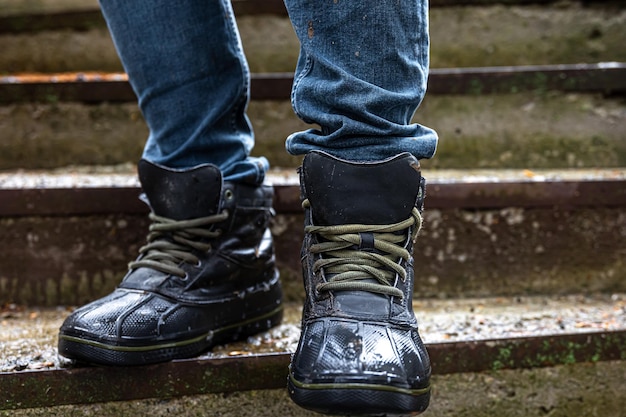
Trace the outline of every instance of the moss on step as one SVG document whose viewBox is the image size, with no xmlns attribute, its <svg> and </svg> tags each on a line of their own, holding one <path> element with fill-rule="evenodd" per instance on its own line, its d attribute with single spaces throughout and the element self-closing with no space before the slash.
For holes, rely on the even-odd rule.
<svg viewBox="0 0 626 417">
<path fill-rule="evenodd" d="M 552 417 L 587 416 L 621 417 L 626 406 L 626 398 L 623 394 L 623 383 L 626 377 L 626 361 L 586 363 L 528 370 L 511 370 L 434 376 L 431 404 L 425 415 L 432 417 L 454 416 L 463 417 L 543 417 L 547 415 Z M 291 402 L 285 389 L 196 396 L 174 399 L 160 399 L 79 406 L 67 406 L 22 410 L 0 411 L 2 417 L 72 416 L 133 417 L 139 415 L 158 417 L 175 415 L 190 416 L 218 415 L 223 417 L 272 416 L 312 417 L 320 415 L 299 408 Z"/>
<path fill-rule="evenodd" d="M 462 66 L 527 65 L 611 61 L 626 61 L 626 49 L 622 46 L 626 35 L 626 9 L 622 7 L 583 7 L 573 2 L 546 6 L 494 6 L 434 8 L 430 10 L 431 60 L 433 68 Z M 119 71 L 121 67 L 106 28 L 97 28 L 84 32 L 75 32 L 64 30 L 15 35 L 5 34 L 0 36 L 0 73 L 22 71 L 38 71 L 47 72 L 96 70 Z M 299 45 L 288 18 L 263 15 L 241 17 L 238 22 L 244 47 L 253 72 L 279 71 L 292 71 L 295 67 L 299 49 Z"/>
<path fill-rule="evenodd" d="M 505 95 L 473 96 L 428 96 L 413 120 L 437 129 L 441 139 L 435 158 L 424 163 L 424 168 L 527 168 L 612 167 L 626 165 L 626 143 L 623 139 L 626 128 L 626 101 L 619 98 L 607 98 L 591 95 L 531 92 Z M 0 129 L 4 134 L 0 147 L 0 169 L 44 169 L 72 165 L 92 165 L 115 164 L 138 161 L 148 130 L 135 104 L 103 104 L 90 106 L 73 103 L 23 104 L 0 107 Z M 254 102 L 250 103 L 249 114 L 255 128 L 257 143 L 252 154 L 267 156 L 274 167 L 297 167 L 301 158 L 287 155 L 283 142 L 290 133 L 310 127 L 294 116 L 289 102 Z"/>
</svg>

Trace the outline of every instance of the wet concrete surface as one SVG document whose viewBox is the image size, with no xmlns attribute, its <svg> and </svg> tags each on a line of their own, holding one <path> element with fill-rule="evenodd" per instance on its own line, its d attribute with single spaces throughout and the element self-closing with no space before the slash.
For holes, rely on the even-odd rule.
<svg viewBox="0 0 626 417">
<path fill-rule="evenodd" d="M 626 361 L 571 365 L 536 369 L 446 375 L 432 377 L 433 389 L 430 408 L 422 415 L 430 417 L 564 417 L 581 416 L 623 417 L 626 406 L 626 398 L 623 394 L 623 383 L 626 378 Z M 76 406 L 62 406 L 20 410 L 0 411 L 1 417 L 48 417 L 55 416 L 92 417 L 132 417 L 141 416 L 164 417 L 175 416 L 266 417 L 316 417 L 321 415 L 298 408 L 289 398 L 286 389 L 193 396 L 175 399 L 161 399 Z"/>
<path fill-rule="evenodd" d="M 422 415 L 430 417 L 564 417 L 581 416 L 624 417 L 623 411 L 626 407 L 626 398 L 623 394 L 623 383 L 626 379 L 626 361 L 570 365 L 536 369 L 446 375 L 432 377 L 433 389 L 430 408 Z M 159 399 L 76 406 L 63 406 L 18 410 L 0 411 L 1 417 L 50 417 L 55 416 L 92 417 L 132 417 L 141 416 L 164 417 L 175 416 L 266 417 L 316 417 L 321 415 L 298 408 L 289 398 L 286 389 L 182 397 L 177 399 Z"/>
<path fill-rule="evenodd" d="M 626 216 L 622 208 L 541 209 L 505 208 L 498 210 L 432 210 L 427 197 L 424 228 L 418 241 L 415 258 L 419 259 L 417 297 L 451 297 L 525 294 L 624 291 L 623 277 L 626 255 Z M 119 282 L 129 260 L 134 258 L 145 239 L 147 220 L 145 214 L 132 215 L 118 213 L 104 216 L 85 216 L 9 217 L 0 219 L 4 232 L 0 239 L 7 247 L 0 255 L 0 301 L 34 305 L 80 304 L 109 292 Z M 76 167 L 45 171 L 16 170 L 0 173 L 0 189 L 42 189 L 92 187 L 138 187 L 134 163 L 103 167 Z M 623 180 L 626 176 L 625 168 L 583 169 L 424 170 L 430 190 L 440 184 L 481 182 L 490 183 L 514 181 L 539 183 L 549 181 Z M 302 294 L 298 249 L 302 234 L 301 215 L 281 214 L 275 218 L 272 227 L 276 239 L 279 264 L 288 300 L 301 300 Z M 297 186 L 295 168 L 270 171 L 268 183 Z"/>
<path fill-rule="evenodd" d="M 542 368 L 434 375 L 431 405 L 425 416 L 520 417 L 552 417 L 589 416 L 622 417 L 626 404 L 623 389 L 626 378 L 626 362 L 621 361 L 582 363 Z M 586 332 L 600 330 L 626 329 L 626 294 L 607 295 L 581 295 L 562 297 L 522 297 L 416 301 L 414 306 L 421 323 L 421 332 L 427 343 L 523 336 L 529 334 Z M 143 415 L 159 416 L 273 416 L 311 417 L 319 415 L 299 408 L 291 402 L 285 388 L 271 390 L 240 392 L 82 405 L 72 405 L 0 411 L 0 416 L 112 416 L 119 417 Z M 0 315 L 0 371 L 8 374 L 73 366 L 68 362 L 59 360 L 55 349 L 57 328 L 71 310 L 62 308 L 50 309 L 26 308 L 11 305 L 2 307 Z M 299 334 L 300 304 L 288 303 L 286 311 L 285 323 L 269 331 L 240 342 L 217 347 L 202 358 L 246 355 L 265 352 L 293 352 Z"/>
<path fill-rule="evenodd" d="M 512 65 L 614 61 L 626 61 L 626 52 L 623 47 L 626 13 L 623 7 L 610 7 L 602 4 L 597 7 L 582 7 L 579 2 L 562 1 L 555 5 L 507 6 L 499 5 L 434 8 L 430 9 L 431 60 L 433 67 Z M 78 32 L 63 30 L 0 36 L 0 49 L 7 52 L 0 56 L 0 68 L 10 72 L 25 71 L 39 71 L 48 72 L 82 70 L 121 70 L 121 65 L 105 27 Z M 252 72 L 293 71 L 300 46 L 287 17 L 264 15 L 260 16 L 243 16 L 237 19 L 243 44 Z M 31 1 L 1 0 L 0 15 L 42 11 L 54 11 L 92 7 L 95 2 L 91 0 Z"/>
<path fill-rule="evenodd" d="M 425 169 L 519 168 L 526 169 L 618 167 L 626 165 L 626 145 L 622 139 L 626 126 L 626 105 L 620 97 L 606 98 L 598 95 L 566 94 L 555 92 L 521 92 L 515 94 L 427 96 L 412 121 L 434 128 L 439 133 L 440 141 L 436 156 L 423 164 Z M 112 165 L 137 162 L 149 131 L 135 103 L 89 105 L 60 103 L 26 103 L 0 106 L 0 130 L 5 132 L 0 148 L 0 170 L 20 169 L 49 169 L 74 165 Z M 296 117 L 288 101 L 252 101 L 247 112 L 254 127 L 256 140 L 253 155 L 267 157 L 273 167 L 296 168 L 301 158 L 286 153 L 283 140 L 290 134 L 310 127 Z"/>
<path fill-rule="evenodd" d="M 137 177 L 135 164 L 130 163 L 107 166 L 74 166 L 45 170 L 26 170 L 22 169 L 5 171 L 0 171 L 0 189 L 60 188 L 105 187 L 140 187 L 139 181 Z M 626 179 L 626 167 L 604 168 L 596 168 L 560 169 L 483 169 L 479 168 L 467 169 L 442 169 L 432 170 L 424 173 L 428 178 L 428 184 L 467 183 L 479 182 L 484 183 L 514 182 L 579 181 L 604 180 L 621 180 Z M 283 168 L 275 168 L 268 171 L 265 183 L 275 185 L 298 185 L 299 181 L 295 169 Z"/>
<path fill-rule="evenodd" d="M 626 214 L 623 208 L 582 207 L 573 209 L 545 208 L 507 208 L 491 210 L 452 209 L 448 210 L 431 209 L 426 206 L 424 226 L 414 251 L 417 282 L 416 298 L 450 298 L 523 295 L 626 292 L 626 245 Z M 141 213 L 73 216 L 13 217 L 0 218 L 0 245 L 4 248 L 0 255 L 0 303 L 12 302 L 17 304 L 47 306 L 82 304 L 109 292 L 119 283 L 127 269 L 127 263 L 136 257 L 140 246 L 144 244 L 149 224 L 146 214 Z M 303 296 L 299 250 L 303 235 L 303 219 L 301 214 L 280 214 L 274 218 L 272 229 L 276 245 L 277 261 L 287 300 L 300 301 Z"/>
<path fill-rule="evenodd" d="M 626 294 L 586 295 L 521 297 L 508 297 L 414 301 L 414 309 L 420 323 L 421 334 L 426 344 L 433 343 L 484 340 L 488 339 L 621 330 L 626 329 Z M 58 369 L 73 366 L 70 362 L 57 355 L 56 348 L 58 327 L 70 312 L 71 308 L 37 308 L 5 305 L 0 312 L 0 372 L 14 372 L 45 369 Z M 295 351 L 300 332 L 299 325 L 301 307 L 300 303 L 287 303 L 283 324 L 245 341 L 219 346 L 199 358 L 215 358 L 219 357 Z"/>
<path fill-rule="evenodd" d="M 620 210 L 579 213 L 545 213 L 512 209 L 504 211 L 474 212 L 429 211 L 422 249 L 431 255 L 421 294 L 436 297 L 414 303 L 426 343 L 522 336 L 536 334 L 626 329 L 623 286 L 624 216 Z M 506 96 L 468 97 L 427 97 L 415 120 L 437 129 L 442 139 L 433 168 L 517 167 L 516 174 L 534 181 L 551 176 L 540 169 L 551 167 L 624 166 L 623 134 L 626 121 L 623 99 L 541 92 Z M 569 2 L 560 2 L 554 7 L 459 7 L 431 12 L 433 66 L 511 65 L 624 60 L 624 9 L 584 8 Z M 626 361 L 619 361 L 533 369 L 434 376 L 433 402 L 425 416 L 624 416 L 625 402 Z M 115 164 L 136 160 L 148 132 L 135 105 L 82 106 L 75 104 L 53 103 L 1 107 L 0 126 L 12 126 L 12 136 L 3 139 L 1 167 L 49 167 L 80 163 Z M 0 416 L 201 416 L 314 416 L 294 406 L 283 389 L 103 404 L 0 411 Z M 2 71 L 121 69 L 106 29 L 98 28 L 85 32 L 60 31 L 0 37 Z M 72 365 L 56 355 L 56 333 L 69 308 L 37 308 L 6 304 L 0 311 L 0 373 L 63 369 Z M 243 40 L 253 71 L 292 71 L 299 50 L 288 20 L 274 17 L 240 19 Z M 136 244 L 144 239 L 144 232 L 122 241 L 123 251 L 110 243 L 106 267 L 93 274 L 82 271 L 64 276 L 61 283 L 44 279 L 40 287 L 19 286 L 38 293 L 39 301 L 55 304 L 64 288 L 84 299 L 114 287 L 126 262 L 136 253 Z M 289 103 L 251 103 L 250 114 L 257 130 L 257 153 L 267 155 L 275 166 L 296 167 L 299 159 L 285 155 L 283 138 L 304 126 L 293 116 Z M 57 218 L 50 233 L 39 219 L 16 229 L 14 219 L 3 219 L 2 230 L 18 230 L 10 243 L 25 243 L 38 257 L 42 277 L 53 266 L 48 259 L 63 259 L 62 274 L 70 253 L 87 259 L 92 252 L 77 239 L 68 249 L 54 244 L 41 253 L 36 238 L 56 240 L 68 230 Z M 243 342 L 218 347 L 202 357 L 235 356 L 266 352 L 292 352 L 299 335 L 300 303 L 289 302 L 285 324 Z M 494 291 L 531 292 L 604 291 L 601 295 L 511 296 L 446 300 L 449 296 L 487 294 Z M 1 0 L 1 11 L 20 8 L 69 7 L 83 0 L 39 1 Z M 105 219 L 83 219 L 96 224 L 95 230 L 122 234 L 137 218 L 114 217 Z M 301 296 L 301 281 L 295 264 L 283 270 L 291 301 Z M 301 226 L 300 219 L 282 218 L 276 230 L 288 235 Z M 124 176 L 114 179 L 113 184 L 136 184 L 134 179 Z M 494 175 L 488 172 L 463 173 L 468 179 Z M 19 180 L 10 172 L 3 181 L 10 187 Z M 42 178 L 31 177 L 35 185 L 48 186 Z M 483 255 L 466 249 L 483 245 Z M 508 261 L 512 256 L 520 256 L 520 266 Z M 128 164 L 120 168 L 132 174 L 134 167 Z M 0 288 L 6 295 L 7 281 L 0 281 Z M 506 270 L 514 274 L 508 278 L 497 274 Z M 529 244 L 520 250 L 516 246 L 521 240 Z M 592 167 L 585 175 L 598 175 Z M 58 185 L 70 180 L 57 177 Z M 428 179 L 441 173 L 430 171 Z M 482 263 L 491 256 L 493 263 Z"/>
<path fill-rule="evenodd" d="M 507 95 L 433 97 L 428 93 L 414 120 L 438 131 L 441 139 L 437 157 L 424 165 L 439 168 L 511 167 L 522 168 L 624 166 L 626 157 L 623 133 L 626 128 L 626 107 L 622 98 L 535 91 L 531 93 L 513 92 Z M 626 8 L 605 6 L 584 7 L 578 2 L 565 1 L 550 5 L 457 7 L 431 9 L 431 68 L 506 65 L 530 65 L 626 61 L 625 36 Z M 137 106 L 132 104 L 87 106 L 54 102 L 43 104 L 0 106 L 0 130 L 8 131 L 0 145 L 0 169 L 25 168 L 49 168 L 74 164 L 114 164 L 138 160 L 148 132 Z M 0 36 L 0 72 L 123 71 L 105 27 L 79 32 L 64 30 Z M 291 72 L 295 68 L 299 47 L 289 20 L 283 16 L 242 16 L 238 23 L 252 72 Z M 267 156 L 274 167 L 295 167 L 299 159 L 284 152 L 284 140 L 289 134 L 308 127 L 295 116 L 288 102 L 251 102 L 249 114 L 255 128 L 257 141 L 254 154 Z M 0 0 L 0 14 L 91 7 L 97 5 L 93 0 L 33 1 Z"/>
<path fill-rule="evenodd" d="M 505 236 L 491 229 L 489 235 L 477 228 L 485 226 L 481 223 L 461 222 L 445 212 L 446 234 L 430 239 L 423 238 L 422 250 L 419 254 L 419 279 L 416 291 L 418 297 L 441 298 L 496 295 L 587 292 L 625 290 L 623 247 L 615 246 L 616 236 L 599 236 L 600 242 L 596 243 L 593 239 L 580 245 L 580 235 L 568 233 L 557 240 L 544 240 L 551 238 L 543 232 L 534 237 L 531 245 L 523 247 L 523 251 L 516 246 L 519 236 Z M 5 239 L 14 241 L 29 236 L 33 239 L 27 246 L 14 246 L 5 252 L 2 261 L 4 271 L 0 280 L 3 302 L 11 301 L 33 305 L 81 304 L 110 292 L 120 281 L 126 270 L 128 261 L 135 258 L 139 247 L 144 241 L 148 224 L 143 218 L 121 217 L 94 218 L 84 217 L 65 221 L 54 219 L 54 229 L 46 231 L 45 223 L 28 221 L 0 222 L 9 233 Z M 298 257 L 301 234 L 292 229 L 301 224 L 301 219 L 290 220 L 277 249 L 279 266 L 287 300 L 302 300 L 303 294 Z M 452 246 L 447 245 L 447 230 L 464 227 L 467 223 L 476 230 L 462 239 L 474 240 L 474 246 L 469 246 L 456 235 Z M 583 216 L 567 216 L 566 221 L 598 221 L 615 213 L 607 210 L 601 218 L 588 212 Z M 489 240 L 492 235 L 504 243 L 495 245 Z M 106 233 L 106 239 L 91 239 L 99 233 Z M 560 220 L 544 216 L 541 221 Z M 491 213 L 493 219 L 501 219 L 497 213 Z M 537 221 L 534 214 L 530 222 Z M 29 233 L 35 227 L 36 233 Z M 590 252 L 598 255 L 587 256 Z"/>
</svg>

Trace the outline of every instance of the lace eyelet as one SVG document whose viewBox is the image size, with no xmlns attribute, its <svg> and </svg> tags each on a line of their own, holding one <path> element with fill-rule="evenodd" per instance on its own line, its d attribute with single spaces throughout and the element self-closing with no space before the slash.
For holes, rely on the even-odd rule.
<svg viewBox="0 0 626 417">
<path fill-rule="evenodd" d="M 234 198 L 234 194 L 233 190 L 229 189 L 226 189 L 224 192 L 224 196 L 225 200 L 230 201 Z"/>
<path fill-rule="evenodd" d="M 330 296 L 330 292 L 326 291 L 320 291 L 319 286 L 320 288 L 320 284 L 317 284 L 313 290 L 313 294 L 316 300 L 321 300 L 328 299 Z"/>
</svg>

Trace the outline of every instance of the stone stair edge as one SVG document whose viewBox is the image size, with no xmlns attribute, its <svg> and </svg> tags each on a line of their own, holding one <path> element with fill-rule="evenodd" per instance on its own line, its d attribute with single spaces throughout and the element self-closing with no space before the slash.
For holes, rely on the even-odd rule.
<svg viewBox="0 0 626 417">
<path fill-rule="evenodd" d="M 136 187 L 140 186 L 134 166 L 130 163 L 114 166 L 85 166 L 58 168 L 49 170 L 18 170 L 0 171 L 0 190 L 51 189 L 63 189 L 101 187 L 101 188 Z M 560 182 L 575 181 L 579 182 L 592 181 L 626 181 L 626 167 L 608 168 L 532 169 L 510 169 L 506 168 L 492 169 L 438 169 L 426 170 L 422 172 L 430 185 L 442 184 L 531 182 Z M 265 183 L 277 186 L 289 186 L 298 185 L 297 168 L 272 168 L 266 175 Z"/>
<path fill-rule="evenodd" d="M 62 364 L 55 357 L 55 330 L 69 310 L 28 308 L 22 310 L 6 308 L 0 311 L 6 334 L 0 333 L 0 341 L 11 347 L 0 358 L 3 368 L 0 374 L 0 384 L 7 398 L 0 406 L 0 410 L 64 404 L 74 404 L 199 394 L 254 389 L 277 389 L 283 386 L 287 363 L 298 339 L 299 331 L 297 321 L 300 310 L 296 303 L 287 303 L 287 322 L 269 331 L 244 341 L 218 346 L 213 352 L 191 359 L 137 368 L 93 368 L 77 367 L 67 362 Z M 506 369 L 538 368 L 565 364 L 625 360 L 626 323 L 624 317 L 626 294 L 598 295 L 578 294 L 564 297 L 494 297 L 471 299 L 414 301 L 427 346 L 432 355 L 435 375 L 469 372 L 495 371 Z M 124 373 L 126 385 L 136 383 L 149 371 L 154 378 L 153 384 L 141 384 L 141 390 L 101 389 Z M 24 347 L 28 334 L 24 333 L 21 340 L 10 332 L 14 328 L 32 328 L 31 343 Z M 244 383 L 237 376 L 241 372 L 251 372 L 257 376 Z M 47 330 L 38 329 L 47 316 L 53 317 L 44 326 Z M 214 377 L 209 382 L 201 376 L 207 371 Z M 16 363 L 19 369 L 7 370 L 7 364 Z M 182 379 L 199 383 L 176 384 Z M 69 389 L 80 381 L 80 389 Z M 10 356 L 17 349 L 20 354 Z"/>
<path fill-rule="evenodd" d="M 595 333 L 599 331 L 612 332 L 626 331 L 626 293 L 580 293 L 564 295 L 532 295 L 469 297 L 446 299 L 414 299 L 413 304 L 426 345 L 458 343 L 484 342 L 509 338 L 513 339 L 526 337 L 583 334 Z M 4 325 L 0 335 L 0 342 L 8 343 L 0 354 L 2 365 L 0 373 L 20 372 L 29 370 L 73 368 L 77 365 L 63 358 L 54 359 L 49 354 L 55 350 L 56 330 L 66 316 L 72 311 L 73 307 L 48 307 L 8 304 L 0 307 L 0 322 Z M 255 355 L 270 355 L 294 352 L 297 344 L 302 303 L 289 301 L 284 303 L 285 313 L 283 323 L 267 331 L 242 341 L 221 344 L 196 358 L 202 360 Z M 11 363 L 20 355 L 33 362 L 33 366 L 18 366 L 11 368 Z"/>
</svg>

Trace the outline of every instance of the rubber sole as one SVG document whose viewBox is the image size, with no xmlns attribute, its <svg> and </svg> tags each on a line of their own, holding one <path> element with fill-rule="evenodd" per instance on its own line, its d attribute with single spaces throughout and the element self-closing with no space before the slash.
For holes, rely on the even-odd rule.
<svg viewBox="0 0 626 417">
<path fill-rule="evenodd" d="M 198 355 L 218 344 L 245 339 L 250 336 L 269 329 L 281 323 L 283 312 L 282 305 L 269 312 L 240 322 L 230 324 L 207 333 L 184 340 L 140 346 L 134 346 L 112 345 L 100 342 L 64 334 L 59 335 L 58 347 L 60 355 L 85 363 L 101 365 L 126 366 L 144 365 L 169 361 L 175 359 L 191 358 Z"/>
<path fill-rule="evenodd" d="M 366 384 L 308 384 L 297 381 L 290 372 L 288 383 L 288 391 L 292 400 L 301 407 L 318 413 L 338 415 L 381 416 L 396 416 L 417 415 L 426 410 L 430 400 L 430 387 L 417 390 L 404 389 L 386 385 Z"/>
</svg>

